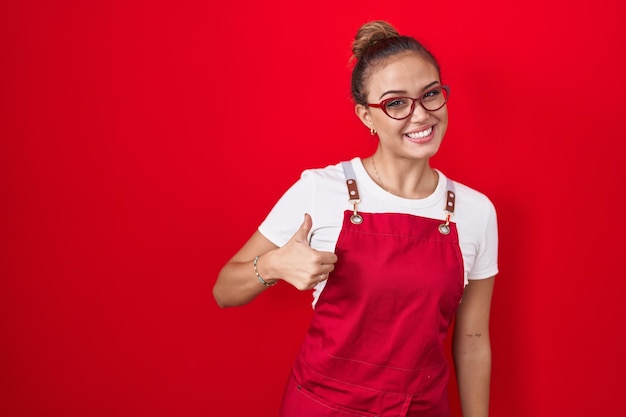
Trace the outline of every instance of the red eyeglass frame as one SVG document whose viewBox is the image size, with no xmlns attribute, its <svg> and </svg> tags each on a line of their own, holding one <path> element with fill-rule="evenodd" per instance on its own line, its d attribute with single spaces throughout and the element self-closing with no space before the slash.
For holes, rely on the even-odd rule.
<svg viewBox="0 0 626 417">
<path fill-rule="evenodd" d="M 388 98 L 384 100 L 377 104 L 373 103 L 367 103 L 367 106 L 376 108 L 380 108 L 387 116 L 395 120 L 403 120 L 411 116 L 415 109 L 415 103 L 419 102 L 422 107 L 427 111 L 431 112 L 436 111 L 440 109 L 448 103 L 450 92 L 450 87 L 447 85 L 438 85 L 425 91 L 420 98 L 414 98 L 406 96 L 397 96 Z M 410 110 L 407 116 L 401 118 L 397 118 L 392 116 L 387 113 L 386 107 L 386 103 L 400 98 L 407 99 L 412 101 Z M 440 90 L 438 89 L 445 90 L 445 100 L 443 104 L 439 107 L 435 109 L 427 109 L 424 105 L 422 101 L 425 95 L 434 90 Z"/>
</svg>

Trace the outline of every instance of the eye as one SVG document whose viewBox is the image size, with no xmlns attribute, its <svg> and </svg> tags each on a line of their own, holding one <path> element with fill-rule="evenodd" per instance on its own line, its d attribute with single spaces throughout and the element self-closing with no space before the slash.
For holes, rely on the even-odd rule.
<svg viewBox="0 0 626 417">
<path fill-rule="evenodd" d="M 385 101 L 384 104 L 387 109 L 396 109 L 404 107 L 410 105 L 410 101 L 407 99 L 402 97 L 398 97 L 396 98 L 392 98 Z"/>
<path fill-rule="evenodd" d="M 426 101 L 435 99 L 436 98 L 442 94 L 442 90 L 440 87 L 436 88 L 435 88 L 428 91 L 423 95 L 422 100 Z"/>
</svg>

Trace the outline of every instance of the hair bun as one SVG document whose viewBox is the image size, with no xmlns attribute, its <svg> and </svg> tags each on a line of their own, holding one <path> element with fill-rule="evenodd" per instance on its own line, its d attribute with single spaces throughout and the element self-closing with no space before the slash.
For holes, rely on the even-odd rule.
<svg viewBox="0 0 626 417">
<path fill-rule="evenodd" d="M 378 20 L 376 21 L 372 21 L 365 24 L 358 30 L 352 45 L 353 59 L 359 60 L 367 49 L 376 43 L 383 39 L 401 36 L 392 25 L 385 21 Z"/>
</svg>

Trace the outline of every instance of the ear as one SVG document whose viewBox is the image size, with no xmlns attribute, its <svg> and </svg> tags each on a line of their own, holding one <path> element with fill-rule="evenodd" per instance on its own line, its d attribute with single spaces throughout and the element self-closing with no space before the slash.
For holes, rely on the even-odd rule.
<svg viewBox="0 0 626 417">
<path fill-rule="evenodd" d="M 365 126 L 369 129 L 374 128 L 373 123 L 371 118 L 370 109 L 369 107 L 361 104 L 357 104 L 355 107 L 355 112 L 356 114 Z"/>
</svg>

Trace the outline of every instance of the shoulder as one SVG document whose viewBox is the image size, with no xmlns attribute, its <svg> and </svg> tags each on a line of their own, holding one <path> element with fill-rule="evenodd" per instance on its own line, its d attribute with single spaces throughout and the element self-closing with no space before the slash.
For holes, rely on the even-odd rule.
<svg viewBox="0 0 626 417">
<path fill-rule="evenodd" d="M 302 171 L 299 181 L 301 189 L 305 189 L 307 193 L 311 193 L 311 196 L 318 200 L 327 201 L 326 199 L 331 199 L 341 196 L 342 200 L 347 191 L 346 184 L 346 175 L 341 162 L 321 168 L 312 168 Z"/>
<path fill-rule="evenodd" d="M 453 217 L 458 224 L 466 231 L 474 231 L 478 233 L 487 229 L 492 229 L 497 222 L 496 208 L 490 198 L 485 194 L 465 184 L 448 178 L 448 181 L 453 181 L 456 196 L 455 201 L 455 211 Z"/>
<path fill-rule="evenodd" d="M 307 198 L 315 197 L 317 190 L 328 190 L 336 187 L 343 175 L 340 162 L 339 164 L 331 165 L 321 168 L 308 168 L 301 171 L 299 178 L 288 188 L 281 198 L 283 200 L 290 197 L 301 198 L 302 195 Z"/>
<path fill-rule="evenodd" d="M 341 162 L 321 168 L 313 168 L 305 169 L 301 174 L 301 179 L 312 181 L 335 181 L 339 179 L 344 179 L 345 177 Z"/>
<path fill-rule="evenodd" d="M 310 168 L 302 171 L 299 178 L 282 196 L 278 201 L 277 206 L 289 209 L 296 207 L 307 210 L 310 213 L 320 207 L 329 206 L 339 204 L 346 202 L 347 189 L 344 172 L 341 163 L 338 163 L 321 168 Z"/>
<path fill-rule="evenodd" d="M 456 196 L 456 202 L 457 206 L 465 209 L 469 209 L 473 211 L 485 212 L 494 211 L 495 213 L 495 208 L 493 203 L 488 196 L 483 193 L 460 182 L 454 180 L 448 179 L 454 183 L 454 185 Z"/>
</svg>

